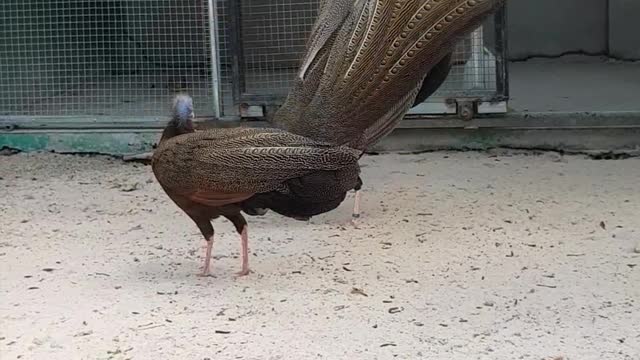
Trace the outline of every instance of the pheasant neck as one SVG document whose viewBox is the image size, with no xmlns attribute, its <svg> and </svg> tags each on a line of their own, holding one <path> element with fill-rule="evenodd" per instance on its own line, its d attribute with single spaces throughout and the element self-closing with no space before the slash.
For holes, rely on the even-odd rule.
<svg viewBox="0 0 640 360">
<path fill-rule="evenodd" d="M 180 122 L 173 119 L 167 126 L 164 130 L 160 142 L 161 142 L 180 135 L 194 132 L 192 121 L 190 120 L 186 122 Z"/>
</svg>

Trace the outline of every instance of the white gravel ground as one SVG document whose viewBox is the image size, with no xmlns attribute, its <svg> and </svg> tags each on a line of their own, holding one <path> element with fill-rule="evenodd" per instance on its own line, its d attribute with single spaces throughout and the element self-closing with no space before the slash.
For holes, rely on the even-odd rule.
<svg viewBox="0 0 640 360">
<path fill-rule="evenodd" d="M 204 244 L 194 224 L 170 202 L 154 180 L 150 167 L 107 158 L 41 154 L 0 156 L 0 359 L 9 359 L 368 359 L 562 359 L 567 360 L 640 359 L 640 256 L 634 249 L 640 246 L 640 160 L 601 161 L 550 154 L 433 153 L 418 155 L 386 155 L 365 158 L 363 216 L 357 229 L 344 225 L 349 219 L 352 196 L 338 210 L 303 223 L 273 215 L 249 218 L 252 276 L 236 280 L 233 275 L 239 268 L 239 238 L 225 219 L 216 221 L 214 277 L 197 278 Z"/>
</svg>

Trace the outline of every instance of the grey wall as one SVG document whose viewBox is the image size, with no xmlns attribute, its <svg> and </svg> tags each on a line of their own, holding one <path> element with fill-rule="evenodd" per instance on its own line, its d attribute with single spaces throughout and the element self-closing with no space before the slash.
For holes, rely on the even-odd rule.
<svg viewBox="0 0 640 360">
<path fill-rule="evenodd" d="M 521 59 L 533 56 L 555 56 L 570 52 L 581 52 L 595 54 L 605 54 L 628 59 L 640 59 L 640 26 L 637 21 L 640 17 L 640 1 L 634 0 L 508 0 L 508 11 L 509 55 L 511 59 Z"/>
<path fill-rule="evenodd" d="M 611 0 L 610 5 L 610 54 L 616 57 L 640 59 L 640 0 Z"/>
<path fill-rule="evenodd" d="M 510 58 L 519 59 L 537 55 L 557 55 L 567 52 L 580 51 L 590 53 L 601 53 L 606 51 L 607 45 L 607 0 L 508 0 L 508 29 Z"/>
</svg>

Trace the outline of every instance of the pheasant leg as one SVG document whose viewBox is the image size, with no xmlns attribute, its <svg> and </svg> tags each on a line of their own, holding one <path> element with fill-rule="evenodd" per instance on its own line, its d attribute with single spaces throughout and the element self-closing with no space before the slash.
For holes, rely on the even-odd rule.
<svg viewBox="0 0 640 360">
<path fill-rule="evenodd" d="M 360 218 L 360 206 L 361 194 L 361 190 L 356 190 L 355 195 L 354 205 L 353 210 L 352 217 L 354 220 Z"/>
<path fill-rule="evenodd" d="M 351 223 L 354 227 L 357 227 L 357 221 L 360 217 L 360 209 L 361 195 L 362 181 L 360 177 L 358 177 L 358 182 L 354 188 L 355 192 L 354 206 L 353 209 Z"/>
<path fill-rule="evenodd" d="M 242 259 L 242 270 L 236 274 L 239 276 L 247 276 L 250 272 L 249 265 L 248 242 L 248 235 L 247 226 L 244 226 L 241 233 L 241 251 L 242 251 L 241 255 Z"/>
<path fill-rule="evenodd" d="M 248 226 L 246 221 L 240 213 L 223 215 L 233 223 L 236 230 L 241 236 L 241 248 L 242 270 L 236 274 L 240 277 L 248 275 L 250 272 L 249 265 L 248 242 Z"/>
<path fill-rule="evenodd" d="M 204 277 L 209 276 L 210 272 L 210 263 L 212 254 L 213 238 L 214 237 L 212 237 L 207 240 L 206 241 L 206 250 L 204 264 L 202 272 L 198 275 Z"/>
</svg>

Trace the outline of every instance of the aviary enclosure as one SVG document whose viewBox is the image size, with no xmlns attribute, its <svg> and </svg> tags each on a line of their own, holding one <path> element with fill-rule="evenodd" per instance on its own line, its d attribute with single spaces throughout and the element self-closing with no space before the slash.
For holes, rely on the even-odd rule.
<svg viewBox="0 0 640 360">
<path fill-rule="evenodd" d="M 169 98 L 174 92 L 185 91 L 193 95 L 199 116 L 236 117 L 262 117 L 283 101 L 298 67 L 308 33 L 317 15 L 319 0 L 113 0 L 95 1 L 65 0 L 47 1 L 25 0 L 4 0 L 0 7 L 0 118 L 18 124 L 37 120 L 43 122 L 65 119 L 76 124 L 125 121 L 154 122 L 167 116 Z M 431 99 L 412 110 L 411 114 L 430 114 L 457 113 L 461 104 L 473 104 L 478 112 L 505 112 L 508 89 L 506 64 L 505 13 L 503 9 L 468 37 L 460 39 L 455 55 L 456 65 L 445 83 Z"/>
</svg>

